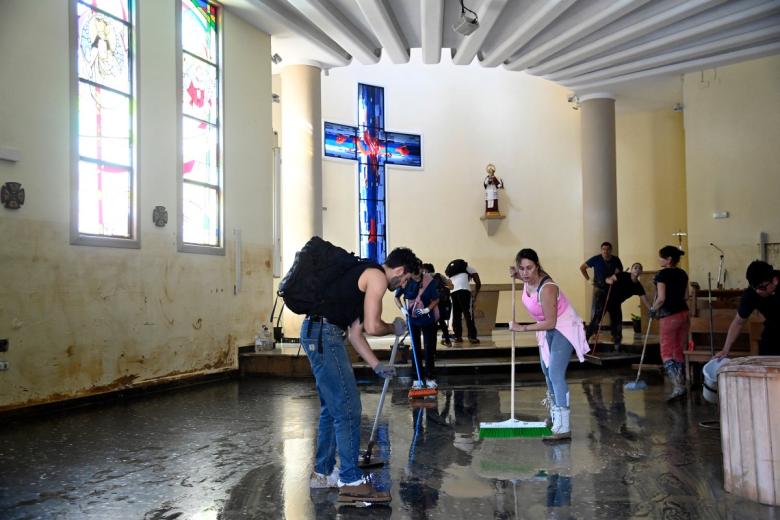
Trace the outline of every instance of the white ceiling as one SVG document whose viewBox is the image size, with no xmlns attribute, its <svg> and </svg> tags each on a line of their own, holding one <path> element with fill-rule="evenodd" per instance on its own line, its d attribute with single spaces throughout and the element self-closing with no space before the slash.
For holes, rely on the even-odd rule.
<svg viewBox="0 0 780 520">
<path fill-rule="evenodd" d="M 485 67 L 502 67 L 509 73 L 521 71 L 559 83 L 579 96 L 594 93 L 610 93 L 620 102 L 652 109 L 681 100 L 681 74 L 780 53 L 780 0 L 464 0 L 465 6 L 479 15 L 479 29 L 465 37 L 451 28 L 461 17 L 460 0 L 222 0 L 229 10 L 272 36 L 272 51 L 282 56 L 283 64 L 313 64 L 325 69 L 349 65 L 353 60 L 366 65 L 380 62 L 408 63 L 411 48 L 420 48 L 423 63 L 434 65 L 442 61 L 442 49 L 448 49 L 454 65 L 467 65 L 476 62 Z"/>
</svg>

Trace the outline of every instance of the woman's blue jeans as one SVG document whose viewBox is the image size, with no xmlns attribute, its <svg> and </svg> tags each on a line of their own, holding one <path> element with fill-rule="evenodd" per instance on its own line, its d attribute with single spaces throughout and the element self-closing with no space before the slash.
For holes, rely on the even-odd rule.
<svg viewBox="0 0 780 520">
<path fill-rule="evenodd" d="M 343 482 L 353 482 L 363 477 L 363 472 L 358 466 L 360 446 L 360 426 L 362 407 L 351 363 L 345 346 L 345 331 L 332 324 L 312 321 L 307 318 L 303 323 L 300 335 L 302 348 L 306 351 L 317 386 L 321 406 L 316 449 L 315 472 L 326 475 L 331 473 L 335 465 L 335 454 L 338 449 L 340 464 L 339 478 Z"/>
<path fill-rule="evenodd" d="M 569 407 L 568 392 L 568 385 L 566 381 L 566 371 L 574 349 L 570 342 L 558 330 L 555 329 L 546 331 L 546 337 L 550 350 L 550 363 L 549 368 L 545 366 L 543 361 L 541 362 L 542 370 L 544 374 L 549 392 L 551 393 L 554 403 L 558 406 Z"/>
</svg>

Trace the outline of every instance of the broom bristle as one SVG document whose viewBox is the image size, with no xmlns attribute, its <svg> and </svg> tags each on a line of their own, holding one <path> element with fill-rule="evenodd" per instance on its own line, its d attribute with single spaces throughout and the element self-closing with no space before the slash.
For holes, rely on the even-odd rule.
<svg viewBox="0 0 780 520">
<path fill-rule="evenodd" d="M 480 439 L 491 438 L 539 438 L 545 436 L 552 435 L 551 429 L 546 427 L 520 428 L 510 427 L 508 428 L 481 428 L 479 432 Z"/>
<path fill-rule="evenodd" d="M 544 422 L 533 422 L 511 419 L 502 422 L 484 423 L 480 423 L 480 438 L 508 438 L 529 437 L 536 438 L 553 434 Z"/>
</svg>

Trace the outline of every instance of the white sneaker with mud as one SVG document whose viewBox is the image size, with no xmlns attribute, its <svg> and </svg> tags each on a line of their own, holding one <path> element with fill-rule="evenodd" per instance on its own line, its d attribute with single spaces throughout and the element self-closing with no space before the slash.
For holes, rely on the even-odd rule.
<svg viewBox="0 0 780 520">
<path fill-rule="evenodd" d="M 339 473 L 338 469 L 334 467 L 333 471 L 328 475 L 317 473 L 316 471 L 312 472 L 310 480 L 310 488 L 315 489 L 319 489 L 334 488 L 338 487 L 339 479 L 338 480 Z"/>
<path fill-rule="evenodd" d="M 437 383 L 435 380 L 431 379 L 426 381 L 426 387 L 430 389 L 437 389 L 438 387 Z"/>
<path fill-rule="evenodd" d="M 378 504 L 385 504 L 390 502 L 390 493 L 387 491 L 378 491 L 370 481 L 365 476 L 359 480 L 345 483 L 339 480 L 339 502 L 343 504 L 355 503 Z"/>
</svg>

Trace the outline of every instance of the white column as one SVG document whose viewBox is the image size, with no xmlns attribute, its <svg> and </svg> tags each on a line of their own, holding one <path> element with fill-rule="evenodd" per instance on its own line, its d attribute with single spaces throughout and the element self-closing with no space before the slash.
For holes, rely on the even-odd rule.
<svg viewBox="0 0 780 520">
<path fill-rule="evenodd" d="M 287 273 L 294 260 L 295 254 L 313 235 L 321 236 L 323 231 L 322 218 L 322 164 L 321 71 L 318 67 L 307 65 L 287 65 L 281 71 L 281 184 L 282 274 Z M 287 311 L 284 321 L 285 336 L 297 337 L 301 320 Z"/>
<path fill-rule="evenodd" d="M 580 98 L 582 146 L 583 208 L 583 236 L 584 258 L 588 258 L 600 252 L 600 244 L 605 241 L 613 243 L 613 252 L 618 253 L 618 233 L 616 179 L 615 124 L 615 100 L 609 94 L 593 94 Z"/>
</svg>

